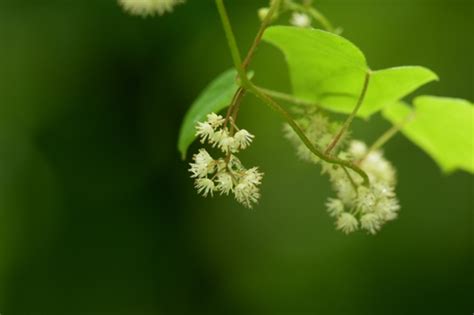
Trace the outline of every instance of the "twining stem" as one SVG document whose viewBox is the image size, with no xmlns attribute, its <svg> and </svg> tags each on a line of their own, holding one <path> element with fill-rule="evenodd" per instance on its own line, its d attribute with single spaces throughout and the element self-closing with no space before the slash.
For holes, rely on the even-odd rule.
<svg viewBox="0 0 474 315">
<path fill-rule="evenodd" d="M 368 88 L 370 80 L 371 74 L 370 70 L 366 72 L 366 73 L 363 85 L 363 87 L 356 105 L 354 109 L 348 118 L 347 118 L 338 134 L 336 135 L 332 141 L 328 146 L 325 151 L 326 154 L 330 154 L 331 152 L 338 143 L 344 134 L 349 128 L 352 122 L 359 110 L 364 101 Z"/>
<path fill-rule="evenodd" d="M 234 64 L 238 72 L 242 89 L 252 92 L 268 106 L 279 114 L 290 125 L 310 151 L 322 160 L 327 162 L 351 169 L 362 177 L 365 185 L 369 185 L 369 179 L 367 174 L 356 165 L 351 162 L 326 154 L 315 147 L 307 137 L 304 132 L 292 118 L 288 112 L 269 96 L 259 90 L 248 78 L 245 70 L 242 66 L 240 55 L 228 16 L 224 5 L 223 0 L 216 0 L 216 2 L 231 53 L 233 58 Z M 281 0 L 273 0 L 270 10 L 262 24 L 261 29 L 265 30 L 266 26 L 271 22 L 273 14 L 279 7 Z M 369 75 L 367 75 L 364 89 L 359 100 L 357 107 L 361 106 L 368 85 Z M 261 39 L 257 34 L 255 48 Z M 249 62 L 253 55 L 253 52 L 250 52 Z M 358 108 L 354 112 L 353 117 L 357 112 Z M 350 122 L 347 125 L 349 128 Z"/>
<path fill-rule="evenodd" d="M 342 167 L 342 168 L 349 180 L 351 184 L 354 189 L 356 194 L 358 193 L 358 189 L 357 189 L 358 187 L 354 180 L 349 172 L 346 167 Z"/>
<path fill-rule="evenodd" d="M 272 20 L 275 13 L 278 9 L 280 5 L 282 0 L 276 0 L 272 1 L 272 4 L 268 13 L 263 21 L 251 47 L 243 63 L 242 63 L 239 50 L 236 41 L 225 6 L 223 0 L 216 0 L 216 3 L 221 20 L 227 40 L 231 53 L 235 68 L 237 69 L 238 73 L 240 79 L 242 84 L 249 81 L 248 76 L 247 78 L 246 70 L 252 59 L 256 50 L 262 39 L 262 37 L 266 29 L 271 23 Z"/>
<path fill-rule="evenodd" d="M 224 5 L 223 0 L 216 0 L 216 5 L 219 13 L 226 37 L 229 46 L 233 61 L 235 67 L 241 80 L 248 78 L 242 65 L 242 61 L 241 57 L 233 31 L 231 26 L 229 17 L 228 17 L 226 9 Z"/>
<path fill-rule="evenodd" d="M 261 41 L 266 28 L 271 24 L 273 17 L 280 7 L 281 0 L 274 0 L 268 14 L 262 22 L 255 38 L 242 64 L 240 54 L 230 22 L 223 0 L 216 0 L 217 7 L 220 15 L 228 43 L 228 44 L 231 49 L 234 65 L 238 72 L 239 79 L 242 81 L 249 81 L 246 72 L 249 65 L 254 56 L 255 52 Z M 246 92 L 244 88 L 240 87 L 235 93 L 232 101 L 228 109 L 224 125 L 226 125 L 230 116 L 234 117 L 234 121 L 236 120 L 241 102 Z"/>
<path fill-rule="evenodd" d="M 278 99 L 291 103 L 295 105 L 313 107 L 321 107 L 317 103 L 295 97 L 292 95 L 260 87 L 257 87 L 260 91 L 276 99 Z"/>
<path fill-rule="evenodd" d="M 359 163 L 365 160 L 369 154 L 379 149 L 383 146 L 389 141 L 408 123 L 415 117 L 414 113 L 410 113 L 404 120 L 398 124 L 393 126 L 385 132 L 373 143 Z"/>
<path fill-rule="evenodd" d="M 291 10 L 297 11 L 304 12 L 308 14 L 320 24 L 326 31 L 334 33 L 336 30 L 333 26 L 329 19 L 325 17 L 322 13 L 313 7 L 309 4 L 300 4 L 295 2 L 291 0 L 287 0 L 285 4 Z"/>
<path fill-rule="evenodd" d="M 245 93 L 245 90 L 241 87 L 239 87 L 235 93 L 232 99 L 231 104 L 228 109 L 226 115 L 224 122 L 224 126 L 227 126 L 229 121 L 233 120 L 235 122 L 237 118 L 238 113 L 238 109 L 234 110 L 235 105 L 241 104 L 240 103 Z M 230 133 L 232 136 L 235 129 L 233 124 L 231 124 Z"/>
<path fill-rule="evenodd" d="M 244 70 L 246 70 L 252 59 L 254 55 L 257 48 L 261 42 L 263 35 L 265 31 L 271 23 L 275 14 L 279 9 L 281 2 L 281 0 L 274 0 L 267 14 L 263 20 L 261 24 L 258 32 L 253 42 L 252 46 L 251 46 L 245 59 L 242 66 L 243 66 Z"/>
<path fill-rule="evenodd" d="M 315 155 L 322 160 L 329 163 L 339 165 L 342 167 L 346 167 L 352 170 L 360 175 L 364 181 L 364 185 L 369 185 L 369 180 L 368 176 L 365 172 L 352 162 L 348 161 L 332 156 L 326 154 L 313 145 L 311 141 L 307 137 L 304 132 L 300 127 L 293 119 L 289 113 L 275 101 L 269 96 L 262 92 L 254 85 L 250 82 L 246 87 L 248 90 L 258 97 L 261 101 L 279 114 L 291 127 L 296 133 L 309 150 Z"/>
</svg>

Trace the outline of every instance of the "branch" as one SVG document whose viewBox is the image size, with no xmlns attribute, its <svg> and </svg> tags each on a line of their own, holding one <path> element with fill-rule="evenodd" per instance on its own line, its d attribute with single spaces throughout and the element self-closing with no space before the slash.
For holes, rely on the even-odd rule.
<svg viewBox="0 0 474 315">
<path fill-rule="evenodd" d="M 370 182 L 367 174 L 363 170 L 353 163 L 336 157 L 331 156 L 321 151 L 311 143 L 311 142 L 306 136 L 303 130 L 299 126 L 292 118 L 288 112 L 269 96 L 259 90 L 254 84 L 250 82 L 244 87 L 255 95 L 264 103 L 279 114 L 291 127 L 296 133 L 309 150 L 315 155 L 322 160 L 329 163 L 339 165 L 350 169 L 359 174 L 363 180 L 365 185 L 369 185 Z"/>
<path fill-rule="evenodd" d="M 415 116 L 414 112 L 410 114 L 403 120 L 400 123 L 393 126 L 381 135 L 372 145 L 367 151 L 367 152 L 359 162 L 359 163 L 365 160 L 370 153 L 375 151 L 379 149 L 395 136 L 406 124 L 413 120 Z"/>
<path fill-rule="evenodd" d="M 372 72 L 368 71 L 365 76 L 363 87 L 360 95 L 356 105 L 353 111 L 348 118 L 347 118 L 338 134 L 336 135 L 332 141 L 328 146 L 325 151 L 326 154 L 330 154 L 331 152 L 338 143 L 344 134 L 349 128 L 352 122 L 364 101 L 368 89 L 371 73 Z"/>
<path fill-rule="evenodd" d="M 336 30 L 331 23 L 328 18 L 327 18 L 319 11 L 310 5 L 300 4 L 289 0 L 286 2 L 286 6 L 291 10 L 305 12 L 315 19 L 315 20 L 319 22 L 324 29 L 325 30 L 329 32 L 336 33 Z"/>
<path fill-rule="evenodd" d="M 260 91 L 274 98 L 282 100 L 291 103 L 295 105 L 311 107 L 315 107 L 319 108 L 320 106 L 319 104 L 314 102 L 295 97 L 295 96 L 289 94 L 260 87 L 257 87 Z"/>
<path fill-rule="evenodd" d="M 242 61 L 239 50 L 237 44 L 230 22 L 226 9 L 224 5 L 223 0 L 216 0 L 216 4 L 221 20 L 232 57 L 234 65 L 238 73 L 241 80 L 243 81 L 247 79 L 247 76 L 242 65 Z"/>
</svg>

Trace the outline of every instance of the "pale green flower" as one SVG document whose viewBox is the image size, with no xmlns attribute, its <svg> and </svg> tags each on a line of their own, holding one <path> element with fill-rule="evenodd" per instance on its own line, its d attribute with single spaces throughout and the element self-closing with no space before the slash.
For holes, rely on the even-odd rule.
<svg viewBox="0 0 474 315">
<path fill-rule="evenodd" d="M 132 15 L 146 16 L 155 14 L 162 15 L 167 12 L 171 12 L 175 6 L 179 4 L 184 3 L 184 0 L 118 0 L 121 6 Z"/>
</svg>

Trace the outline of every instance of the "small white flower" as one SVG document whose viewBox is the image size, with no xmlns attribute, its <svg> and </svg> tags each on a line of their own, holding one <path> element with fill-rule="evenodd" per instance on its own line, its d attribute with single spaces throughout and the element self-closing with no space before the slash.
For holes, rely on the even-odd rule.
<svg viewBox="0 0 474 315">
<path fill-rule="evenodd" d="M 390 198 L 395 196 L 394 189 L 393 187 L 386 184 L 384 183 L 380 183 L 376 182 L 371 185 L 371 188 L 374 194 L 375 195 L 379 198 L 383 198 L 387 197 Z"/>
<path fill-rule="evenodd" d="M 225 172 L 217 174 L 217 180 L 216 178 L 217 185 L 216 189 L 222 193 L 220 194 L 224 194 L 228 195 L 229 193 L 233 188 L 233 180 L 231 175 Z"/>
<path fill-rule="evenodd" d="M 235 141 L 235 145 L 237 148 L 238 149 L 246 149 L 251 143 L 253 141 L 254 135 L 250 134 L 247 130 L 243 129 L 242 129 L 235 133 L 234 137 Z"/>
<path fill-rule="evenodd" d="M 336 223 L 337 229 L 338 229 L 347 234 L 348 234 L 357 230 L 359 225 L 358 221 L 357 220 L 352 214 L 345 212 L 340 215 Z"/>
<path fill-rule="evenodd" d="M 294 12 L 290 21 L 290 22 L 293 26 L 302 27 L 310 27 L 311 25 L 311 20 L 307 14 L 302 13 Z"/>
<path fill-rule="evenodd" d="M 246 170 L 242 173 L 238 184 L 234 189 L 234 195 L 236 200 L 240 203 L 249 208 L 252 208 L 253 203 L 257 203 L 260 196 L 259 188 L 257 186 L 261 184 L 263 173 L 259 172 L 257 167 L 253 167 L 253 168 Z"/>
<path fill-rule="evenodd" d="M 338 198 L 343 201 L 344 204 L 351 204 L 352 200 L 356 197 L 356 193 L 354 188 L 350 182 L 347 178 L 348 177 L 341 177 L 334 183 L 334 187 L 337 193 Z"/>
<path fill-rule="evenodd" d="M 349 153 L 356 159 L 360 159 L 364 157 L 366 155 L 367 151 L 367 147 L 365 143 L 361 141 L 356 140 L 352 140 L 349 147 Z"/>
<path fill-rule="evenodd" d="M 370 163 L 371 164 L 377 164 L 383 161 L 383 155 L 381 151 L 373 151 L 367 156 L 366 161 Z"/>
<path fill-rule="evenodd" d="M 228 137 L 228 133 L 226 129 L 221 129 L 217 131 L 216 131 L 210 139 L 209 141 L 213 146 L 214 147 L 219 146 L 221 140 L 227 137 Z"/>
<path fill-rule="evenodd" d="M 242 182 L 237 185 L 234 189 L 234 195 L 236 200 L 240 203 L 249 208 L 252 208 L 253 204 L 258 202 L 258 201 L 260 197 L 259 189 L 255 186 L 247 183 L 248 182 Z"/>
<path fill-rule="evenodd" d="M 206 122 L 198 122 L 196 126 L 196 136 L 201 138 L 200 142 L 203 143 L 207 140 L 212 141 L 215 135 L 214 129 L 210 123 Z"/>
<path fill-rule="evenodd" d="M 361 224 L 361 227 L 366 230 L 370 233 L 375 235 L 380 228 L 381 224 L 379 217 L 376 214 L 372 213 L 368 213 L 363 215 L 360 220 Z"/>
<path fill-rule="evenodd" d="M 333 217 L 337 217 L 343 213 L 344 211 L 344 205 L 342 201 L 338 199 L 333 198 L 329 198 L 326 204 L 327 210 L 330 216 Z"/>
<path fill-rule="evenodd" d="M 382 152 L 376 151 L 371 153 L 361 162 L 361 168 L 368 173 L 371 178 L 380 181 L 390 184 L 394 184 L 396 181 L 395 175 L 395 171 L 391 164 L 384 158 Z"/>
<path fill-rule="evenodd" d="M 258 15 L 260 20 L 263 21 L 264 21 L 268 14 L 270 10 L 268 7 L 263 7 L 258 10 Z"/>
<path fill-rule="evenodd" d="M 215 188 L 215 184 L 214 183 L 211 179 L 207 178 L 197 178 L 195 181 L 195 188 L 197 189 L 198 193 L 203 195 L 206 198 L 209 193 L 212 197 Z"/>
<path fill-rule="evenodd" d="M 397 218 L 398 216 L 398 212 L 400 208 L 400 206 L 397 199 L 393 198 L 384 198 L 377 204 L 376 208 L 375 213 L 381 220 L 386 221 L 391 221 Z"/>
<path fill-rule="evenodd" d="M 225 119 L 220 115 L 214 114 L 216 113 L 212 113 L 207 115 L 207 121 L 214 129 L 220 127 L 224 123 Z"/>
<path fill-rule="evenodd" d="M 205 149 L 200 149 L 198 153 L 193 156 L 194 163 L 190 163 L 191 168 L 188 170 L 192 173 L 191 178 L 201 178 L 206 177 L 209 173 L 213 173 L 215 168 L 215 162 L 213 159 Z"/>
<path fill-rule="evenodd" d="M 362 186 L 358 189 L 357 203 L 357 207 L 359 210 L 360 208 L 363 213 L 372 212 L 375 210 L 374 207 L 376 203 L 376 198 L 370 189 L 366 187 Z"/>
<path fill-rule="evenodd" d="M 136 15 L 145 16 L 159 14 L 157 15 L 162 15 L 167 12 L 171 12 L 175 6 L 179 4 L 184 3 L 184 0 L 118 0 L 121 6 L 127 11 L 131 14 Z"/>
<path fill-rule="evenodd" d="M 242 179 L 242 181 L 252 185 L 260 185 L 263 177 L 263 173 L 259 172 L 257 167 L 253 167 L 253 168 L 246 170 L 244 175 Z"/>
<path fill-rule="evenodd" d="M 218 148 L 221 149 L 222 152 L 227 154 L 231 152 L 235 152 L 235 139 L 231 136 L 230 136 L 226 133 L 224 133 L 220 138 L 218 144 Z"/>
</svg>

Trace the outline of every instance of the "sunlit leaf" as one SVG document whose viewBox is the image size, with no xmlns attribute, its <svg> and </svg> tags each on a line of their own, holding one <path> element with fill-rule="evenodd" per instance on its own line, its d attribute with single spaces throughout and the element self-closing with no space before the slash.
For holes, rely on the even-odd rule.
<svg viewBox="0 0 474 315">
<path fill-rule="evenodd" d="M 288 66 L 294 95 L 300 98 L 319 103 L 323 107 L 333 111 L 344 113 L 350 113 L 356 104 L 361 92 L 366 73 L 370 71 L 363 53 L 352 43 L 340 36 L 320 30 L 294 27 L 276 26 L 268 29 L 264 35 L 264 40 L 279 48 L 284 53 Z M 385 106 L 396 102 L 426 83 L 437 79 L 437 75 L 428 69 L 417 66 L 407 66 L 386 69 L 372 72 L 369 86 L 365 100 L 358 114 L 362 117 L 368 117 L 380 110 Z"/>
<path fill-rule="evenodd" d="M 386 107 L 383 112 L 384 116 L 394 124 L 401 125 L 403 134 L 425 151 L 434 159 L 445 172 L 450 172 L 459 169 L 474 173 L 474 109 L 473 104 L 466 100 L 428 96 L 415 98 L 414 105 L 414 109 L 404 104 L 396 104 Z M 411 115 L 413 116 L 406 120 Z"/>
<path fill-rule="evenodd" d="M 208 85 L 191 106 L 186 114 L 181 127 L 178 143 L 178 147 L 183 159 L 185 159 L 188 147 L 195 139 L 195 126 L 197 122 L 205 120 L 206 115 L 212 112 L 217 112 L 230 105 L 234 93 L 238 88 L 236 81 L 237 72 L 232 69 L 221 74 Z"/>
<path fill-rule="evenodd" d="M 403 67 L 390 68 L 372 72 L 365 100 L 358 114 L 360 116 L 366 118 L 379 111 L 386 106 L 396 102 L 417 89 L 422 85 L 434 80 L 437 80 L 437 76 L 430 70 L 419 66 L 405 66 Z M 359 78 L 350 75 L 346 75 L 344 80 L 330 79 L 322 86 L 329 91 L 339 91 L 334 94 L 323 95 L 319 100 L 324 108 L 343 113 L 350 113 L 353 109 L 359 96 L 361 89 L 361 83 Z"/>
</svg>

